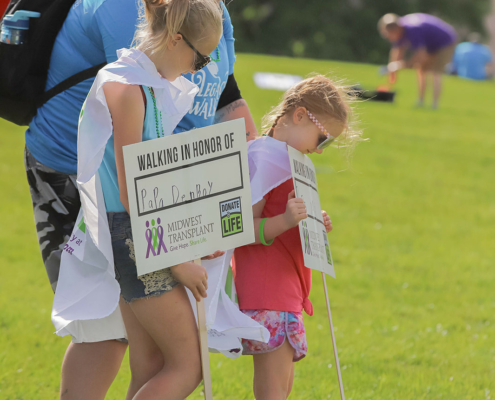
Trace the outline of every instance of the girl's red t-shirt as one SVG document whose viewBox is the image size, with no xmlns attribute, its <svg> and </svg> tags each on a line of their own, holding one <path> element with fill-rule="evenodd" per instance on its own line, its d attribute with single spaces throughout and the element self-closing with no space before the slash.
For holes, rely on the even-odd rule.
<svg viewBox="0 0 495 400">
<path fill-rule="evenodd" d="M 267 246 L 261 244 L 255 245 L 248 245 L 237 248 L 234 253 L 233 271 L 240 309 L 259 309 L 279 311 L 300 312 L 303 308 L 308 315 L 313 315 L 312 305 L 308 298 L 311 286 L 311 270 L 304 266 L 303 252 L 300 239 L 299 228 L 295 227 L 276 237 L 271 245 Z M 262 218 L 269 218 L 285 213 L 289 193 L 294 189 L 292 179 L 289 179 L 269 192 L 264 197 L 266 201 L 262 214 Z"/>
</svg>

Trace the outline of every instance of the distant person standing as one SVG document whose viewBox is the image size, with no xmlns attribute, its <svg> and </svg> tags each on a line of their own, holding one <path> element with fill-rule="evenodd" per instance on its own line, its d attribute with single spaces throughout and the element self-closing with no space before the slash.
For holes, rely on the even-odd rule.
<svg viewBox="0 0 495 400">
<path fill-rule="evenodd" d="M 441 91 L 441 81 L 446 65 L 451 61 L 455 50 L 456 34 L 454 28 L 439 18 L 426 14 L 416 13 L 400 17 L 395 14 L 386 14 L 379 20 L 378 27 L 380 34 L 392 43 L 388 67 L 390 83 L 395 83 L 397 71 L 403 68 L 411 67 L 417 69 L 419 95 L 417 105 L 423 107 L 427 74 L 432 72 L 433 78 L 433 108 L 437 109 Z M 409 59 L 405 59 L 406 53 L 412 53 Z"/>
<path fill-rule="evenodd" d="M 489 47 L 480 43 L 480 35 L 477 33 L 471 33 L 468 38 L 469 41 L 461 43 L 456 47 L 453 60 L 453 72 L 463 78 L 478 80 L 485 80 L 493 76 L 493 56 Z"/>
</svg>

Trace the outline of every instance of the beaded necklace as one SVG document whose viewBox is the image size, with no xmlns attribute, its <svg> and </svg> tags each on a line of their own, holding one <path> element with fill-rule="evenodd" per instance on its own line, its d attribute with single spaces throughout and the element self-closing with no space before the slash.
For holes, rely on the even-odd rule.
<svg viewBox="0 0 495 400">
<path fill-rule="evenodd" d="M 217 45 L 216 50 L 216 57 L 218 58 L 211 57 L 211 60 L 217 62 L 221 61 L 220 56 L 219 48 Z"/>
<path fill-rule="evenodd" d="M 156 99 L 153 91 L 152 88 L 148 87 L 148 90 L 152 98 L 154 108 L 155 120 L 156 129 L 157 137 L 164 137 L 164 133 L 162 121 L 162 115 L 161 111 L 158 111 L 156 104 Z M 212 57 L 211 56 L 212 61 L 218 62 L 221 61 L 219 49 L 218 45 L 216 48 L 216 58 Z M 160 133 L 160 129 L 161 127 L 161 131 Z"/>
<path fill-rule="evenodd" d="M 154 92 L 151 87 L 147 87 L 150 94 L 152 98 L 154 108 L 155 120 L 157 138 L 164 137 L 164 133 L 162 119 L 162 115 L 161 111 L 158 110 L 156 104 L 156 99 L 154 93 Z M 161 133 L 160 131 L 159 127 L 160 129 L 161 127 Z"/>
</svg>

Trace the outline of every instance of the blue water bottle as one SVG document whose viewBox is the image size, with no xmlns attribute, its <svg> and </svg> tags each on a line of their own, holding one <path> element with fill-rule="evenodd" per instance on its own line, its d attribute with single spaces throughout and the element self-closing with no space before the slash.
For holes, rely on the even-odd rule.
<svg viewBox="0 0 495 400">
<path fill-rule="evenodd" d="M 13 45 L 17 45 L 22 44 L 25 42 L 28 29 L 29 29 L 29 18 L 36 18 L 40 17 L 40 13 L 38 12 L 20 10 L 12 14 L 5 16 L 2 23 L 2 27 L 0 37 L 1 42 Z"/>
</svg>

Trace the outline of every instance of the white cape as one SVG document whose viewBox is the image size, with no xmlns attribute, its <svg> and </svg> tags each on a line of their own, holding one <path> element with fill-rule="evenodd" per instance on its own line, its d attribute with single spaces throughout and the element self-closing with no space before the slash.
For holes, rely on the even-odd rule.
<svg viewBox="0 0 495 400">
<path fill-rule="evenodd" d="M 60 273 L 52 310 L 52 321 L 59 336 L 71 334 L 75 342 L 92 342 L 127 337 L 118 305 L 121 288 L 115 279 L 113 253 L 104 200 L 98 173 L 106 145 L 113 132 L 112 122 L 103 90 L 103 85 L 108 82 L 116 82 L 153 87 L 158 108 L 162 113 L 163 128 L 166 136 L 172 134 L 173 130 L 189 109 L 198 90 L 197 86 L 181 76 L 172 83 L 159 75 L 154 65 L 145 54 L 136 49 L 123 49 L 118 51 L 119 60 L 104 67 L 98 74 L 81 111 L 78 138 L 78 165 L 77 182 L 80 194 L 82 207 L 72 234 L 62 255 Z M 239 311 L 238 307 L 224 291 L 232 252 L 223 257 L 202 263 L 208 271 L 209 281 L 208 297 L 205 301 L 209 348 L 223 352 L 230 357 L 240 356 L 240 337 L 267 342 L 269 338 L 269 331 Z M 189 292 L 193 309 L 196 313 L 195 300 Z"/>
<path fill-rule="evenodd" d="M 250 175 L 251 193 L 253 205 L 261 201 L 266 194 L 292 177 L 289 157 L 286 143 L 268 136 L 264 136 L 248 143 L 248 159 Z"/>
</svg>

